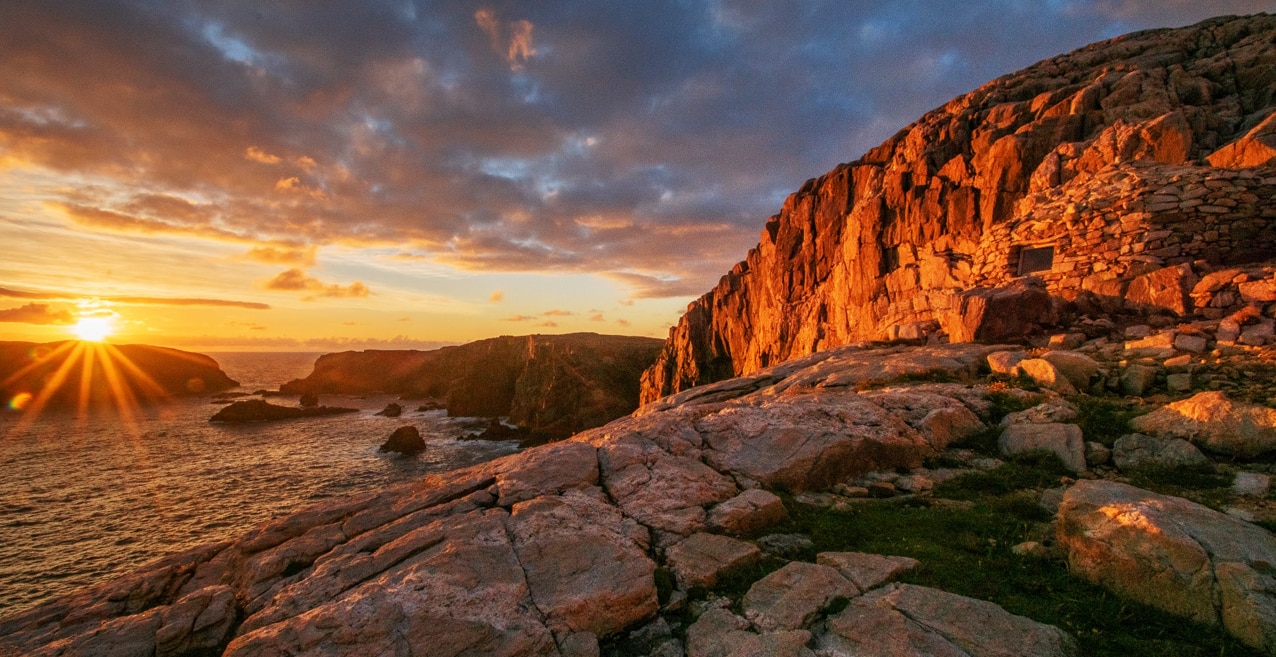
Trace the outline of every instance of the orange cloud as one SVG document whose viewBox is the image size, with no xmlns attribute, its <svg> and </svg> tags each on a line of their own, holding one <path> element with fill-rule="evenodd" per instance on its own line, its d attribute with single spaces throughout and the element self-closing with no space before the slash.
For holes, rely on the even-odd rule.
<svg viewBox="0 0 1276 657">
<path fill-rule="evenodd" d="M 504 292 L 501 290 L 493 291 L 489 297 L 489 301 L 493 303 L 498 303 L 504 300 Z"/>
<path fill-rule="evenodd" d="M 558 316 L 562 317 L 569 316 L 573 316 L 575 313 L 571 311 L 558 309 L 552 309 L 542 313 L 546 316 Z"/>
<path fill-rule="evenodd" d="M 283 160 L 278 156 L 267 153 L 259 147 L 251 146 L 245 151 L 245 157 L 250 160 L 265 164 L 272 165 L 280 163 Z"/>
<path fill-rule="evenodd" d="M 537 316 L 521 315 L 513 315 L 502 319 L 502 321 L 515 322 L 523 322 L 535 320 Z"/>
<path fill-rule="evenodd" d="M 72 313 L 66 310 L 54 310 L 47 304 L 31 303 L 20 307 L 8 309 L 0 309 L 0 322 L 11 322 L 44 325 L 67 325 L 74 324 L 76 320 Z"/>
<path fill-rule="evenodd" d="M 510 65 L 511 70 L 518 71 L 522 70 L 525 64 L 536 52 L 533 42 L 534 25 L 529 21 L 523 20 L 512 21 L 506 25 L 509 33 L 508 43 L 504 37 L 504 32 L 493 10 L 485 8 L 475 11 L 474 18 L 479 28 L 488 38 L 492 49 L 506 58 Z"/>
<path fill-rule="evenodd" d="M 551 328 L 558 327 L 557 323 L 553 321 L 547 321 L 537 324 L 538 327 L 544 327 Z"/>
<path fill-rule="evenodd" d="M 589 317 L 589 321 L 594 322 L 601 322 L 605 321 L 605 316 L 601 313 L 595 313 Z"/>
<path fill-rule="evenodd" d="M 296 265 L 302 267 L 313 267 L 316 261 L 317 247 L 312 245 L 304 248 L 290 247 L 261 246 L 252 248 L 243 256 L 249 260 L 269 264 L 275 264 Z"/>
<path fill-rule="evenodd" d="M 283 271 L 265 284 L 265 289 L 277 291 L 301 291 L 315 293 L 303 299 L 309 301 L 318 298 L 360 298 L 369 296 L 373 293 L 364 283 L 357 281 L 347 286 L 343 286 L 336 284 L 327 284 L 315 278 L 308 276 L 305 271 L 298 268 L 293 268 Z"/>
</svg>

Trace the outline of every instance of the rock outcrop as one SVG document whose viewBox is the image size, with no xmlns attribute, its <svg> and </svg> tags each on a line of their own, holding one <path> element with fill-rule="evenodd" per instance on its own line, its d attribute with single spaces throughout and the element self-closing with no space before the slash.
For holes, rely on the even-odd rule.
<svg viewBox="0 0 1276 657">
<path fill-rule="evenodd" d="M 324 393 L 353 394 L 389 393 L 411 398 L 443 398 L 451 416 L 508 417 L 511 423 L 557 439 L 599 425 L 637 409 L 641 372 L 653 362 L 662 345 L 658 339 L 579 333 L 562 335 L 507 336 L 429 351 L 384 351 L 342 352 L 319 357 L 310 376 L 284 384 L 280 389 L 287 394 Z"/>
<path fill-rule="evenodd" d="M 350 408 L 321 406 L 303 407 L 288 407 L 271 404 L 263 400 L 255 399 L 234 402 L 225 407 L 212 416 L 209 421 L 215 423 L 223 423 L 240 424 L 317 417 L 358 412 L 358 409 Z"/>
<path fill-rule="evenodd" d="M 908 339 L 1003 341 L 1029 334 L 1071 312 L 1115 311 L 1187 315 L 1217 312 L 1193 303 L 1196 282 L 1226 264 L 1256 260 L 1276 254 L 1276 172 L 1270 156 L 1276 103 L 1276 16 L 1213 19 L 1188 28 L 1140 32 L 1083 48 L 998 79 L 931 112 L 861 158 L 805 183 L 766 224 L 757 246 L 708 293 L 693 303 L 670 335 L 658 361 L 643 375 L 643 403 L 698 385 L 742 375 L 816 351 L 863 340 Z"/>
<path fill-rule="evenodd" d="M 144 345 L 117 345 L 70 341 L 40 344 L 25 342 L 0 342 L 0 409 L 36 404 L 46 408 L 115 406 L 156 401 L 172 397 L 214 393 L 237 387 L 238 383 L 228 377 L 209 356 L 167 348 Z"/>
<path fill-rule="evenodd" d="M 918 465 L 941 444 L 986 428 L 976 415 L 988 411 L 981 386 L 916 382 L 902 386 L 881 378 L 887 371 L 902 379 L 969 377 L 995 347 L 969 344 L 904 350 L 844 347 L 761 372 L 733 388 L 721 384 L 676 406 L 649 409 L 570 439 L 398 487 L 328 503 L 270 522 L 227 544 L 212 545 L 157 561 L 134 573 L 0 620 L 0 654 L 41 655 L 152 654 L 465 654 L 510 655 L 597 654 L 598 641 L 651 619 L 659 607 L 656 569 L 667 566 L 687 589 L 703 586 L 760 558 L 758 547 L 711 531 L 756 531 L 784 518 L 783 503 L 758 484 L 801 491 L 849 480 L 868 471 Z M 804 652 L 819 630 L 812 625 L 836 595 L 857 596 L 911 566 L 911 560 L 838 553 L 816 564 L 794 565 L 747 596 L 746 613 L 756 617 L 717 640 Z M 936 594 L 904 590 L 855 604 L 903 619 Z M 963 611 L 950 611 L 914 629 L 959 638 Z M 1030 627 L 988 604 L 969 601 L 972 623 L 1000 622 Z M 1066 654 L 1067 640 L 1033 623 L 1032 637 L 1049 637 L 1060 650 L 1019 654 Z M 831 642 L 858 640 L 840 624 Z"/>
</svg>

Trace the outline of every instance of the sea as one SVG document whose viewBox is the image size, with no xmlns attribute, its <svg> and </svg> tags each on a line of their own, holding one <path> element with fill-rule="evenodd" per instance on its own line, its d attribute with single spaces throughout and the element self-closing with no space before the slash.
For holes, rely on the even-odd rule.
<svg viewBox="0 0 1276 657">
<path fill-rule="evenodd" d="M 474 419 L 447 417 L 444 411 L 417 412 L 413 402 L 402 402 L 404 414 L 396 419 L 375 415 L 396 397 L 384 395 L 356 396 L 320 395 L 321 405 L 358 408 L 359 413 L 244 425 L 211 424 L 208 419 L 223 406 L 210 397 L 187 398 L 136 410 L 129 419 L 109 410 L 80 417 L 73 411 L 45 411 L 29 423 L 16 414 L 0 414 L 0 618 L 65 593 L 120 575 L 167 554 L 236 537 L 263 521 L 333 498 L 373 490 L 513 453 L 519 448 L 515 442 L 463 441 L 458 437 L 473 431 Z M 209 353 L 244 392 L 277 389 L 280 384 L 309 374 L 318 353 Z M 428 445 L 423 453 L 409 457 L 380 453 L 377 448 L 398 426 L 416 425 Z M 296 404 L 293 398 L 276 398 L 273 403 Z"/>
</svg>

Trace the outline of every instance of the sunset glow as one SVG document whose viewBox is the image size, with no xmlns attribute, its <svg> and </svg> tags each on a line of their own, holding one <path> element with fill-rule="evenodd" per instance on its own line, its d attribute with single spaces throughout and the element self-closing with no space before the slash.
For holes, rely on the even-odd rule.
<svg viewBox="0 0 1276 657">
<path fill-rule="evenodd" d="M 955 13 L 946 3 L 818 3 L 799 13 L 781 5 L 696 2 L 613 7 L 581 2 L 429 4 L 403 0 L 356 3 L 145 3 L 67 0 L 0 4 L 0 340 L 47 342 L 74 337 L 205 350 L 333 351 L 370 348 L 427 348 L 501 335 L 587 331 L 664 337 L 686 307 L 754 246 L 767 219 L 806 179 L 859 156 L 930 108 L 997 76 L 1051 55 L 1135 29 L 1188 24 L 1214 14 L 1271 10 L 1266 0 L 1195 3 L 974 3 Z M 110 322 L 96 320 L 95 308 L 114 312 Z"/>
<path fill-rule="evenodd" d="M 103 317 L 91 317 L 81 317 L 76 324 L 70 327 L 72 331 L 80 340 L 94 342 L 102 342 L 114 332 L 114 328 L 110 319 Z"/>
</svg>

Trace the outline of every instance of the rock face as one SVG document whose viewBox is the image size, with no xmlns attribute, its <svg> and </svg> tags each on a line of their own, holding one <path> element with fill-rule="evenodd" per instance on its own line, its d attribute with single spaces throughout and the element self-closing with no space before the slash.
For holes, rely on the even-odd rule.
<svg viewBox="0 0 1276 657">
<path fill-rule="evenodd" d="M 231 403 L 216 413 L 209 421 L 216 423 L 251 423 L 325 416 L 358 412 L 358 409 L 337 407 L 318 406 L 308 407 L 288 407 L 271 404 L 263 400 L 245 400 Z"/>
<path fill-rule="evenodd" d="M 44 407 L 79 407 L 82 402 L 89 407 L 119 405 L 123 399 L 151 402 L 171 397 L 214 393 L 236 387 L 238 383 L 228 377 L 213 359 L 203 355 L 166 348 L 143 345 L 115 345 L 68 341 L 41 344 L 25 342 L 0 342 L 0 399 L 7 403 L 21 395 L 36 404 L 43 398 Z M 105 363 L 111 363 L 123 389 L 112 388 Z M 61 376 L 61 385 L 53 385 L 60 377 L 55 375 L 65 364 L 67 368 Z M 83 380 L 89 380 L 89 385 L 82 390 Z"/>
<path fill-rule="evenodd" d="M 788 359 L 861 340 L 945 336 L 952 341 L 1011 340 L 1052 322 L 1062 312 L 1108 309 L 1189 314 L 1199 311 L 1190 295 L 1199 277 L 1224 264 L 1257 260 L 1276 252 L 1276 173 L 1270 158 L 1276 90 L 1270 71 L 1276 64 L 1276 16 L 1216 19 L 1187 28 L 1141 32 L 1084 48 L 998 79 L 931 112 L 861 158 L 805 183 L 765 225 L 758 245 L 708 293 L 692 303 L 668 339 L 658 361 L 643 375 L 643 404 L 697 385 L 751 373 Z"/>
<path fill-rule="evenodd" d="M 662 344 L 656 339 L 579 333 L 564 335 L 507 336 L 429 351 L 381 351 L 345 352 L 320 356 L 310 376 L 281 385 L 280 391 L 290 394 L 319 393 L 359 394 L 388 393 L 414 398 L 444 398 L 450 416 L 508 417 L 512 423 L 548 436 L 560 438 L 607 422 L 637 409 L 641 372 L 653 362 Z"/>
<path fill-rule="evenodd" d="M 1223 626 L 1241 641 L 1271 654 L 1276 650 L 1276 582 L 1271 567 L 1276 561 L 1276 538 L 1263 529 L 1183 499 L 1155 494 L 1124 484 L 1102 481 L 1080 481 L 1066 492 L 1057 519 L 1057 539 L 1067 552 L 1070 570 L 1120 594 L 1201 623 Z"/>
<path fill-rule="evenodd" d="M 984 428 L 951 419 L 986 411 L 985 387 L 952 383 L 892 384 L 879 378 L 887 371 L 910 379 L 924 372 L 949 379 L 973 372 L 997 346 L 962 344 L 913 350 L 844 347 L 760 372 L 752 378 L 687 395 L 680 405 L 648 409 L 566 440 L 386 490 L 334 501 L 265 523 L 231 543 L 208 546 L 158 561 L 132 574 L 0 620 L 0 654 L 62 656 L 111 654 L 336 655 L 424 654 L 543 655 L 598 653 L 598 640 L 638 626 L 657 612 L 656 568 L 669 567 L 686 587 L 702 586 L 760 557 L 757 546 L 709 531 L 756 531 L 784 517 L 783 502 L 757 484 L 802 490 L 850 480 L 866 471 L 918 464 L 952 436 Z M 762 634 L 731 613 L 688 633 L 690 654 L 714 654 L 725 642 L 757 655 L 808 654 L 814 629 L 804 626 L 839 595 L 856 596 L 911 566 L 910 560 L 838 553 L 817 564 L 794 565 L 757 588 L 745 601 Z"/>
</svg>

